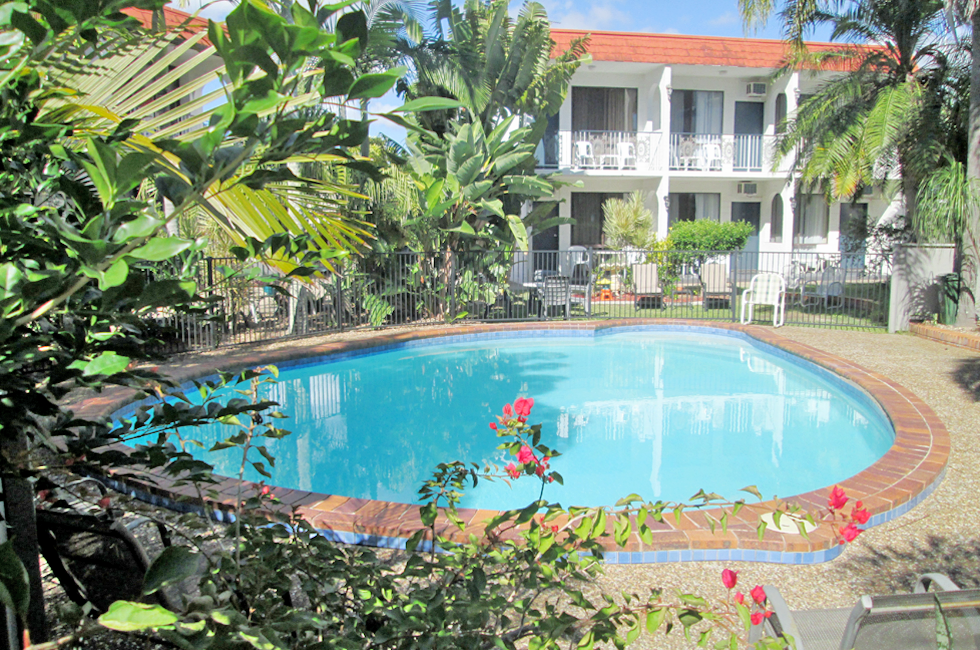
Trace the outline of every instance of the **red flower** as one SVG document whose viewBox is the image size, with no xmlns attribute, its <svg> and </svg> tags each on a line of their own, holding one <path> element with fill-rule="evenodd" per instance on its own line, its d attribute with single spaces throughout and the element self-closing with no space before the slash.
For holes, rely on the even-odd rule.
<svg viewBox="0 0 980 650">
<path fill-rule="evenodd" d="M 538 464 L 535 470 L 535 474 L 539 477 L 543 477 L 546 467 L 542 464 Z"/>
<path fill-rule="evenodd" d="M 505 468 L 506 473 L 513 479 L 517 479 L 520 475 L 520 471 L 513 463 L 509 463 Z"/>
<path fill-rule="evenodd" d="M 270 491 L 270 487 L 268 486 L 262 486 L 261 491 L 260 489 L 260 494 L 264 496 L 269 495 Z"/>
<path fill-rule="evenodd" d="M 559 526 L 557 525 L 552 525 L 551 528 L 552 533 L 554 534 L 558 533 L 559 529 Z"/>
<path fill-rule="evenodd" d="M 523 445 L 520 450 L 517 456 L 517 461 L 523 464 L 537 463 L 537 459 L 530 447 L 526 445 Z"/>
<path fill-rule="evenodd" d="M 744 605 L 745 603 L 745 598 L 744 594 L 740 592 L 736 592 L 736 593 L 733 598 L 736 603 Z"/>
<path fill-rule="evenodd" d="M 761 624 L 765 617 L 762 612 L 755 612 L 751 614 L 750 620 L 753 626 Z"/>
<path fill-rule="evenodd" d="M 863 531 L 857 528 L 857 527 L 854 523 L 850 523 L 845 526 L 840 528 L 839 531 L 841 538 L 842 538 L 840 542 L 842 545 L 845 542 L 853 542 Z"/>
<path fill-rule="evenodd" d="M 847 502 L 848 498 L 843 489 L 839 486 L 835 486 L 832 491 L 828 500 L 828 505 L 831 510 L 842 510 Z"/>
<path fill-rule="evenodd" d="M 766 599 L 766 595 L 764 590 L 762 586 L 756 585 L 750 592 L 751 596 L 756 603 L 760 604 L 764 603 Z"/>
<path fill-rule="evenodd" d="M 490 421 L 489 426 L 491 429 L 496 431 L 497 429 L 497 425 L 495 422 L 491 422 Z"/>
<path fill-rule="evenodd" d="M 110 505 L 110 496 L 103 496 L 97 503 L 98 506 L 104 509 L 108 509 Z"/>
<path fill-rule="evenodd" d="M 722 572 L 722 581 L 724 585 L 727 589 L 731 589 L 735 587 L 737 583 L 738 572 L 728 569 L 724 569 Z"/>
<path fill-rule="evenodd" d="M 503 413 L 505 417 L 510 418 L 513 416 L 513 411 L 511 406 L 508 402 L 503 408 Z"/>
<path fill-rule="evenodd" d="M 870 512 L 863 508 L 863 504 L 861 501 L 857 501 L 851 513 L 851 518 L 855 523 L 863 525 L 867 523 L 871 516 Z"/>
<path fill-rule="evenodd" d="M 550 483 L 554 482 L 554 477 L 553 475 L 549 475 L 546 480 Z"/>
</svg>

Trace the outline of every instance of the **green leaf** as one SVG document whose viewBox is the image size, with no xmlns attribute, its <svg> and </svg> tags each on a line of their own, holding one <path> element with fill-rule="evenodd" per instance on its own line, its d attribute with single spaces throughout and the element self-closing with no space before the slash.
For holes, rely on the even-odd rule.
<svg viewBox="0 0 980 650">
<path fill-rule="evenodd" d="M 107 376 L 125 371 L 130 362 L 130 358 L 118 354 L 114 352 L 110 351 L 101 354 L 87 363 L 83 361 L 77 361 L 70 366 L 74 368 L 83 367 L 83 376 L 105 375 Z"/>
<path fill-rule="evenodd" d="M 384 95 L 394 86 L 398 79 L 405 74 L 406 70 L 403 66 L 381 73 L 372 73 L 362 75 L 355 80 L 348 91 L 348 99 L 365 99 L 378 98 Z"/>
<path fill-rule="evenodd" d="M 23 619 L 27 614 L 30 598 L 30 590 L 28 574 L 25 567 L 13 549 L 12 541 L 9 540 L 0 545 L 0 602 L 12 609 Z"/>
<path fill-rule="evenodd" d="M 422 97 L 408 102 L 390 112 L 420 112 L 436 110 L 449 110 L 463 107 L 462 103 L 453 99 L 438 97 Z"/>
<path fill-rule="evenodd" d="M 423 525 L 429 527 L 435 522 L 438 511 L 435 503 L 429 503 L 420 507 L 420 515 Z"/>
<path fill-rule="evenodd" d="M 172 546 L 165 549 L 151 564 L 144 577 L 143 594 L 149 595 L 168 585 L 176 583 L 197 574 L 200 566 L 201 556 L 187 547 L 181 546 Z"/>
<path fill-rule="evenodd" d="M 148 261 L 164 261 L 191 247 L 193 242 L 174 237 L 156 237 L 151 239 L 144 245 L 129 253 L 131 257 Z"/>
<path fill-rule="evenodd" d="M 646 628 L 651 633 L 655 633 L 663 623 L 666 616 L 667 610 L 664 608 L 658 608 L 648 612 L 646 619 Z"/>
<path fill-rule="evenodd" d="M 124 601 L 117 601 L 111 604 L 107 612 L 98 618 L 98 622 L 103 626 L 112 630 L 124 632 L 132 632 L 171 626 L 179 619 L 174 613 L 158 605 Z"/>
<path fill-rule="evenodd" d="M 123 258 L 115 262 L 102 274 L 98 281 L 99 289 L 104 291 L 110 288 L 123 284 L 128 276 L 129 267 L 127 263 Z"/>
</svg>

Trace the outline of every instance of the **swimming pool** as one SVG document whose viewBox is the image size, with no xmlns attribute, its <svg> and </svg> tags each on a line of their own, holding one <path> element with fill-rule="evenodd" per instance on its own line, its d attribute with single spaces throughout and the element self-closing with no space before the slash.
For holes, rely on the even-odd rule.
<svg viewBox="0 0 980 650">
<path fill-rule="evenodd" d="M 277 401 L 291 418 L 282 425 L 294 434 L 269 446 L 277 461 L 271 484 L 297 490 L 398 503 L 412 503 L 421 484 L 437 463 L 458 460 L 504 464 L 511 460 L 495 449 L 499 441 L 487 425 L 505 404 L 520 396 L 536 398 L 530 422 L 543 424 L 543 442 L 564 454 L 551 465 L 565 477 L 565 485 L 549 484 L 544 497 L 565 505 L 608 505 L 633 492 L 649 499 L 686 500 L 700 488 L 738 499 L 740 487 L 755 484 L 765 496 L 801 494 L 841 482 L 869 467 L 887 452 L 895 440 L 895 430 L 877 403 L 860 389 L 818 366 L 737 332 L 622 328 L 599 331 L 522 332 L 484 340 L 469 338 L 416 341 L 393 349 L 375 349 L 281 366 L 280 380 L 264 397 Z M 462 501 L 465 507 L 496 510 L 523 506 L 538 496 L 539 483 L 525 479 L 513 484 L 483 482 Z M 220 474 L 236 475 L 240 458 L 222 451 L 207 458 Z M 217 425 L 197 432 L 206 445 L 228 434 Z"/>
</svg>

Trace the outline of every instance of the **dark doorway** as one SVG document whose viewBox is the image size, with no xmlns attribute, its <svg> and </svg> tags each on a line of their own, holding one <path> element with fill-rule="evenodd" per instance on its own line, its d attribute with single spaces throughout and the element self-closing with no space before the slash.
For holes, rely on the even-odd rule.
<svg viewBox="0 0 980 650">
<path fill-rule="evenodd" d="M 738 254 L 737 267 L 740 277 L 749 277 L 758 271 L 759 261 L 759 235 L 761 204 L 757 202 L 732 202 L 732 222 L 741 221 L 751 224 L 754 230 L 747 240 L 742 252 Z"/>
</svg>

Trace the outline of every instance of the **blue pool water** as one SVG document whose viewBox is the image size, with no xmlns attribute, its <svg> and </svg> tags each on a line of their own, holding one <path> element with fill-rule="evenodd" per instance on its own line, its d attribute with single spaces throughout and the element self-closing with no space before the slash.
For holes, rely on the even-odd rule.
<svg viewBox="0 0 980 650">
<path fill-rule="evenodd" d="M 528 337 L 448 343 L 443 339 L 382 352 L 282 370 L 279 381 L 264 397 L 278 401 L 290 418 L 281 423 L 294 434 L 269 445 L 277 460 L 272 485 L 324 493 L 409 503 L 437 463 L 458 460 L 504 464 L 511 460 L 495 448 L 500 442 L 487 425 L 505 404 L 522 395 L 536 400 L 529 422 L 543 424 L 543 442 L 563 453 L 551 465 L 564 476 L 565 485 L 549 484 L 544 498 L 567 505 L 608 505 L 633 492 L 647 499 L 686 500 L 701 488 L 738 499 L 740 487 L 755 484 L 766 497 L 793 495 L 839 482 L 865 469 L 889 450 L 895 432 L 877 404 L 860 390 L 808 362 L 742 336 L 649 330 Z M 483 481 L 466 495 L 463 506 L 491 509 L 519 508 L 537 497 L 541 482 L 525 477 L 510 486 Z M 235 476 L 241 459 L 228 451 L 209 455 L 220 474 Z M 207 447 L 229 431 L 217 424 L 198 433 Z"/>
</svg>

